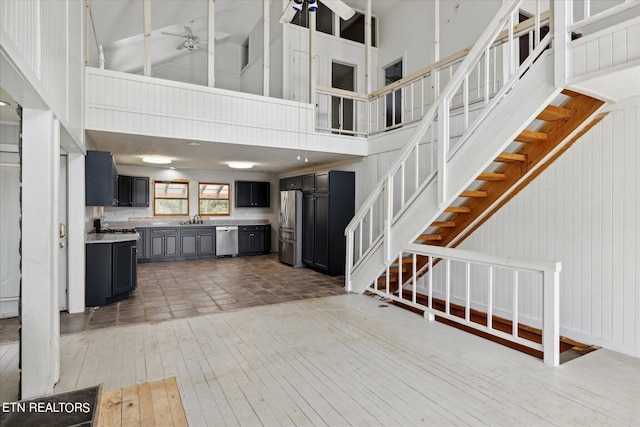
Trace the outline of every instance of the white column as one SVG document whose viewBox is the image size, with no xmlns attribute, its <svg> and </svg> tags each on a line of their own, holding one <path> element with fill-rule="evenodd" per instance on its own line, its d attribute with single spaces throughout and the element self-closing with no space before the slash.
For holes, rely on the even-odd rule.
<svg viewBox="0 0 640 427">
<path fill-rule="evenodd" d="M 58 207 L 56 203 L 58 196 L 59 144 L 56 139 L 58 122 L 53 117 L 52 112 L 24 108 L 23 113 L 22 165 L 22 265 L 21 296 L 22 312 L 21 363 L 22 369 L 21 388 L 22 398 L 27 399 L 52 393 L 59 367 L 59 335 L 55 332 L 59 329 L 58 296 Z"/>
<path fill-rule="evenodd" d="M 440 60 L 440 0 L 435 0 L 434 3 L 434 60 L 434 64 Z"/>
<path fill-rule="evenodd" d="M 372 38 L 372 7 L 371 0 L 367 0 L 365 7 L 365 93 L 370 94 L 372 91 L 372 67 L 371 60 Z M 356 90 L 357 93 L 357 87 Z"/>
<path fill-rule="evenodd" d="M 315 115 L 316 96 L 317 74 L 316 40 L 316 13 L 310 11 L 309 16 L 309 103 L 313 106 Z"/>
<path fill-rule="evenodd" d="M 263 46 L 263 95 L 268 97 L 270 88 L 269 89 L 270 75 L 270 21 L 269 10 L 270 0 L 263 0 L 263 37 L 264 41 Z"/>
<path fill-rule="evenodd" d="M 151 7 L 150 0 L 143 0 L 143 20 L 144 42 L 144 58 L 143 73 L 146 77 L 151 75 Z"/>
<path fill-rule="evenodd" d="M 207 47 L 208 57 L 207 63 L 208 87 L 215 87 L 215 0 L 208 0 L 208 11 L 207 20 L 208 24 L 207 31 Z"/>
<path fill-rule="evenodd" d="M 82 313 L 85 308 L 85 193 L 84 189 L 85 181 L 85 156 L 81 154 L 69 153 L 67 157 L 68 165 L 68 189 L 67 193 L 68 201 L 67 241 L 68 247 L 68 287 L 68 313 Z"/>
</svg>

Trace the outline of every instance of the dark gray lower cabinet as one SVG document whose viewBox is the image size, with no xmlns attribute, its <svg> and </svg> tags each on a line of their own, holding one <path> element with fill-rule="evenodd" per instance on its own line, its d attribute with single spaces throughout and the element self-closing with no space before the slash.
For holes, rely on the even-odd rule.
<svg viewBox="0 0 640 427">
<path fill-rule="evenodd" d="M 180 254 L 179 227 L 174 228 L 151 228 L 150 237 L 150 251 L 149 258 L 152 259 L 178 257 Z"/>
<path fill-rule="evenodd" d="M 181 232 L 181 256 L 191 258 L 207 258 L 215 255 L 215 227 L 182 227 Z"/>
<path fill-rule="evenodd" d="M 89 307 L 105 305 L 128 298 L 129 292 L 135 289 L 137 284 L 137 262 L 136 241 L 127 241 L 125 242 L 86 244 L 86 281 L 85 304 Z"/>
<path fill-rule="evenodd" d="M 216 256 L 216 228 L 212 226 L 191 226 L 161 227 L 147 227 L 135 228 L 140 236 L 137 247 L 138 262 L 147 262 L 170 261 L 211 258 Z M 271 225 L 238 226 L 239 250 L 239 255 L 250 255 L 265 254 L 271 252 Z"/>
<path fill-rule="evenodd" d="M 269 253 L 271 248 L 271 225 L 258 225 L 256 226 L 239 226 L 238 233 L 239 255 L 252 255 Z"/>
</svg>

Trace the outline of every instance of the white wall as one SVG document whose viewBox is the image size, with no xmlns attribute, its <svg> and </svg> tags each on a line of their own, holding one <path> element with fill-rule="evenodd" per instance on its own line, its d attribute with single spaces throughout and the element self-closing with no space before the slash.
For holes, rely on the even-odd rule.
<svg viewBox="0 0 640 427">
<path fill-rule="evenodd" d="M 211 217 L 210 220 L 268 220 L 272 227 L 272 247 L 277 250 L 277 237 L 279 193 L 278 178 L 275 174 L 257 172 L 189 170 L 171 170 L 164 168 L 119 165 L 117 168 L 120 175 L 145 176 L 150 178 L 150 187 L 154 180 L 185 179 L 189 181 L 189 216 L 198 214 L 198 182 L 218 182 L 231 184 L 232 207 L 230 216 Z M 267 208 L 235 208 L 235 180 L 254 181 L 267 181 L 271 183 L 271 206 Z M 113 221 L 127 221 L 131 218 L 153 218 L 153 189 L 151 186 L 150 191 L 150 208 L 128 208 L 104 207 L 104 218 L 106 222 Z M 98 211 L 91 214 L 97 215 Z"/>
<path fill-rule="evenodd" d="M 550 167 L 461 244 L 461 248 L 499 254 L 561 261 L 561 334 L 589 344 L 600 345 L 640 357 L 640 262 L 640 225 L 638 214 L 640 210 L 640 145 L 640 98 L 633 98 L 612 106 L 610 114 L 577 142 Z"/>
<path fill-rule="evenodd" d="M 4 69 L 0 76 L 0 83 L 22 106 L 43 108 L 43 104 L 34 105 L 26 92 L 33 91 L 56 116 L 69 134 L 70 139 L 62 141 L 66 150 L 83 152 L 84 148 L 83 120 L 82 113 L 84 78 L 83 46 L 84 34 L 83 30 L 84 2 L 71 0 L 35 2 L 25 2 L 21 0 L 5 0 L 0 3 L 0 30 L 2 37 L 3 55 L 7 56 L 16 69 Z M 11 78 L 16 71 L 20 76 L 20 84 L 26 84 L 30 86 L 26 91 L 16 86 L 17 81 L 4 81 Z"/>
<path fill-rule="evenodd" d="M 191 83 L 206 86 L 208 77 L 207 69 L 208 68 L 206 50 L 197 50 L 168 62 L 152 66 L 151 75 L 154 77 L 187 83 Z M 240 70 L 240 46 L 230 42 L 221 42 L 216 44 L 215 51 L 215 87 L 223 89 L 241 91 Z M 142 70 L 137 74 L 142 75 Z"/>
</svg>

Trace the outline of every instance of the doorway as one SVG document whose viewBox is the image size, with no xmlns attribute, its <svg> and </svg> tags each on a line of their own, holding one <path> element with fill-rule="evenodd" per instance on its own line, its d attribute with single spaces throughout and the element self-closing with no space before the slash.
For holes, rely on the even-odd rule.
<svg viewBox="0 0 640 427">
<path fill-rule="evenodd" d="M 67 227 L 67 183 L 68 179 L 67 170 L 67 155 L 60 155 L 59 183 L 58 218 L 59 226 L 59 256 L 58 260 L 59 292 L 59 310 L 64 311 L 68 309 L 68 272 Z"/>
<path fill-rule="evenodd" d="M 14 151 L 13 144 L 3 144 L 3 148 L 0 152 L 0 206 L 0 257 L 0 262 L 2 266 L 0 270 L 0 318 L 17 317 L 19 313 L 20 285 L 20 161 L 18 151 L 18 125 L 0 124 L 6 136 L 15 132 L 16 142 Z"/>
<path fill-rule="evenodd" d="M 355 128 L 355 107 L 353 99 L 346 99 L 338 97 L 332 97 L 331 104 L 331 128 L 337 130 L 333 132 L 339 134 L 343 133 L 352 134 Z M 351 91 L 355 91 L 355 66 L 340 63 L 336 62 L 332 62 L 331 79 L 332 83 L 331 87 Z"/>
</svg>

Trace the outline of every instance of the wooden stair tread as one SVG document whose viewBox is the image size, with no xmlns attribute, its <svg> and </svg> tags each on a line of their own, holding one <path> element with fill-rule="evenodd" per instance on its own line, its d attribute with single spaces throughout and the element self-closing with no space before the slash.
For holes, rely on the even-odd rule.
<svg viewBox="0 0 640 427">
<path fill-rule="evenodd" d="M 452 206 L 445 208 L 445 212 L 452 213 L 470 213 L 471 211 L 472 210 L 468 207 L 464 206 Z"/>
<path fill-rule="evenodd" d="M 464 191 L 460 194 L 460 197 L 465 197 L 478 198 L 487 197 L 488 193 L 486 191 L 476 190 L 474 191 L 468 190 Z"/>
<path fill-rule="evenodd" d="M 568 109 L 552 105 L 548 105 L 542 112 L 538 114 L 537 119 L 545 121 L 554 121 L 559 120 L 566 119 L 572 116 L 572 111 Z"/>
<path fill-rule="evenodd" d="M 502 181 L 506 179 L 506 175 L 501 173 L 483 172 L 477 178 L 477 180 L 490 181 Z"/>
<path fill-rule="evenodd" d="M 416 240 L 419 241 L 438 241 L 442 240 L 442 236 L 440 235 L 434 234 L 423 234 Z"/>
<path fill-rule="evenodd" d="M 509 153 L 503 152 L 494 160 L 497 162 L 505 163 L 514 162 L 522 162 L 526 161 L 526 156 L 523 154 L 513 153 Z"/>
<path fill-rule="evenodd" d="M 546 133 L 528 130 L 524 129 L 515 139 L 515 141 L 526 143 L 531 143 L 542 142 L 546 141 L 548 137 Z"/>
<path fill-rule="evenodd" d="M 436 221 L 431 224 L 432 227 L 440 227 L 451 228 L 456 226 L 456 223 L 453 221 Z"/>
</svg>

